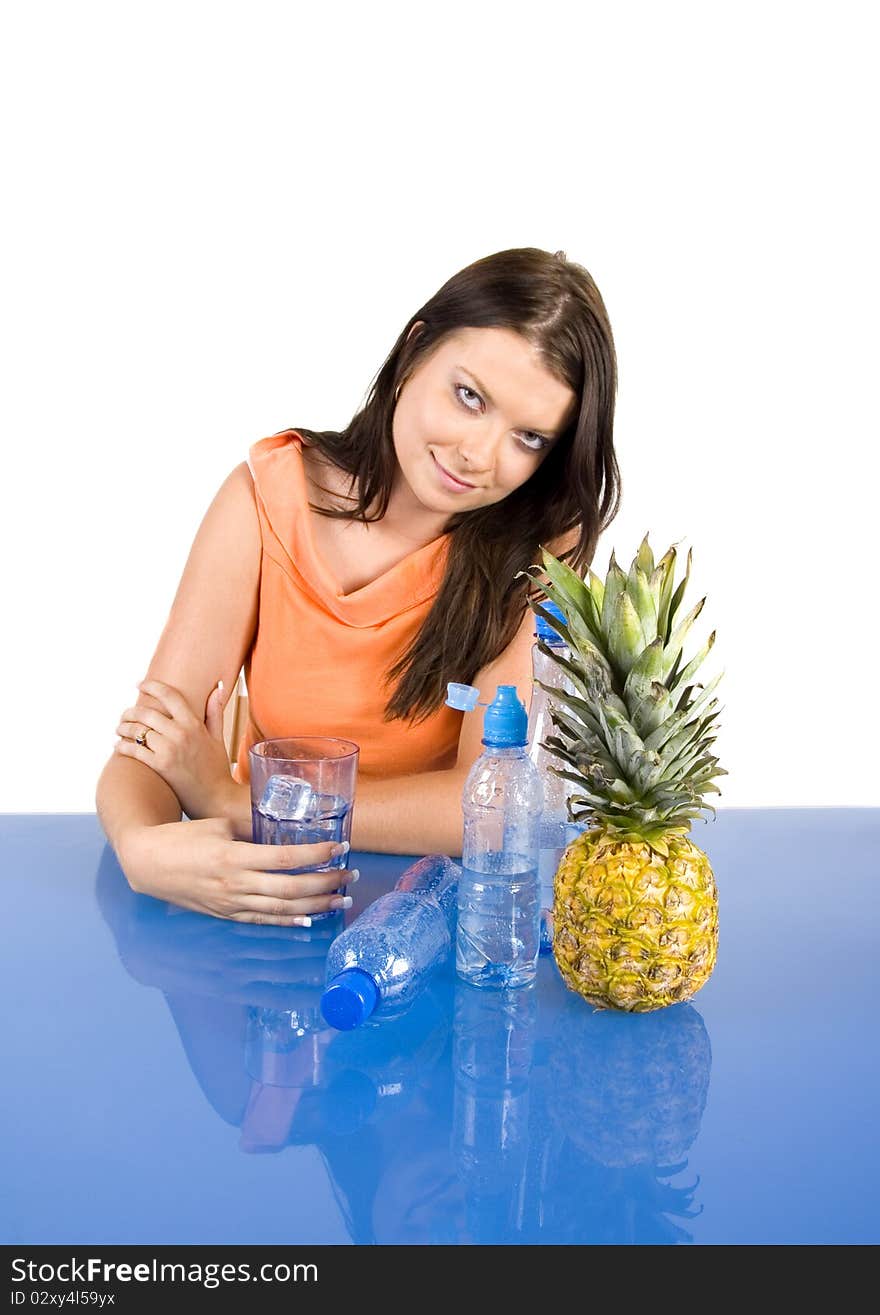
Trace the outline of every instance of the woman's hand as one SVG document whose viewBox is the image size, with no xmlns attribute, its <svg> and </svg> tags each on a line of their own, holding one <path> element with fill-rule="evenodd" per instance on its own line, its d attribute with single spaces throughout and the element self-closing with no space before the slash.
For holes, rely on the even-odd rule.
<svg viewBox="0 0 880 1315">
<path fill-rule="evenodd" d="M 234 785 L 223 735 L 222 687 L 218 684 L 209 696 L 205 722 L 193 711 L 184 696 L 175 688 L 157 680 L 143 680 L 137 688 L 160 704 L 162 710 L 138 705 L 124 711 L 116 731 L 121 737 L 113 752 L 138 759 L 147 764 L 163 778 L 175 793 L 185 814 L 191 819 L 218 818 L 226 813 L 230 794 Z M 136 743 L 138 735 L 147 740 L 146 744 Z"/>
<path fill-rule="evenodd" d="M 137 827 L 122 837 L 116 854 L 132 889 L 190 910 L 240 922 L 286 926 L 309 926 L 311 914 L 351 906 L 351 898 L 338 893 L 341 887 L 358 879 L 358 871 L 339 868 L 321 871 L 302 871 L 290 874 L 281 869 L 302 869 L 327 864 L 349 850 L 348 842 L 289 845 L 256 844 L 233 839 L 233 824 L 227 819 L 206 819 Z"/>
</svg>

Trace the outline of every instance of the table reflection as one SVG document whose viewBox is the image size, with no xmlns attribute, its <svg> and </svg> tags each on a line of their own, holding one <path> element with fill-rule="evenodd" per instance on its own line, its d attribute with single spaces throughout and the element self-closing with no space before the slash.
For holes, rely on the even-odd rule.
<svg viewBox="0 0 880 1315">
<path fill-rule="evenodd" d="M 456 979 L 451 960 L 401 1018 L 371 1021 L 347 1034 L 327 1027 L 319 1011 L 327 948 L 344 924 L 342 915 L 308 929 L 259 927 L 198 915 L 131 892 L 108 846 L 97 873 L 97 899 L 126 970 L 137 982 L 163 992 L 193 1074 L 212 1110 L 238 1131 L 241 1154 L 280 1154 L 288 1146 L 314 1146 L 320 1154 L 349 1236 L 354 1243 L 679 1243 L 693 1240 L 683 1222 L 699 1212 L 695 1183 L 680 1184 L 707 1100 L 712 1052 L 703 1019 L 691 1005 L 680 1005 L 647 1016 L 598 1012 L 566 990 L 552 962 L 541 960 L 538 985 L 511 991 L 480 990 Z"/>
</svg>

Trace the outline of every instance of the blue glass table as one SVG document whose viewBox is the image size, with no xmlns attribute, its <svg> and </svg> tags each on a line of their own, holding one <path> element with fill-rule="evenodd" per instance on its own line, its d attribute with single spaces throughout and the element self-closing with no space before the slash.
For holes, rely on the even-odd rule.
<svg viewBox="0 0 880 1315">
<path fill-rule="evenodd" d="M 713 861 L 720 892 L 720 955 L 712 979 L 689 1003 L 644 1016 L 596 1012 L 564 987 L 551 959 L 542 959 L 535 988 L 500 995 L 463 986 L 449 965 L 403 1017 L 346 1034 L 326 1029 L 318 1011 L 326 951 L 343 918 L 307 930 L 248 927 L 181 911 L 130 891 L 93 815 L 0 817 L 3 909 L 3 1154 L 0 1241 L 24 1243 L 875 1243 L 880 1242 L 877 1024 L 880 810 L 725 810 L 692 833 Z M 347 921 L 394 882 L 411 858 L 357 854 L 362 874 Z"/>
</svg>

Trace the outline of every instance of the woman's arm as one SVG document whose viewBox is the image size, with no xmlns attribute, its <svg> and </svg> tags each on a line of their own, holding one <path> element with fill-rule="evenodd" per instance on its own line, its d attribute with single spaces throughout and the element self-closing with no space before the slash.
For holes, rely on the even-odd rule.
<svg viewBox="0 0 880 1315">
<path fill-rule="evenodd" d="M 170 613 L 146 676 L 170 684 L 179 691 L 193 709 L 204 713 L 209 695 L 220 678 L 228 690 L 233 689 L 246 655 L 251 648 L 257 624 L 261 557 L 261 538 L 252 477 L 246 462 L 241 463 L 229 474 L 209 507 L 194 540 Z M 143 694 L 137 701 L 147 707 L 161 708 L 161 702 Z"/>
<path fill-rule="evenodd" d="M 338 907 L 343 897 L 331 893 L 346 882 L 346 869 L 288 874 L 283 869 L 310 869 L 329 862 L 342 851 L 330 842 L 313 845 L 259 845 L 236 840 L 228 819 L 216 817 L 181 823 L 181 802 L 168 784 L 146 762 L 113 754 L 97 783 L 96 802 L 102 826 L 133 889 L 190 909 L 240 921 L 292 926 L 308 920 L 311 914 Z M 194 541 L 171 611 L 149 670 L 150 677 L 174 686 L 191 707 L 203 710 L 219 676 L 231 690 L 252 640 L 256 622 L 261 551 L 259 526 L 250 471 L 244 462 L 226 479 L 207 512 Z M 136 706 L 161 712 L 162 702 L 142 692 Z M 147 739 L 163 734 L 160 727 L 149 731 Z"/>
<path fill-rule="evenodd" d="M 252 639 L 256 622 L 261 551 L 259 526 L 250 471 L 244 462 L 229 474 L 209 507 L 195 538 L 165 627 L 147 673 L 176 687 L 193 708 L 203 709 L 219 677 L 232 690 Z M 117 854 L 127 831 L 135 827 L 181 820 L 180 802 L 172 789 L 147 763 L 112 755 L 99 780 L 95 802 L 102 825 Z M 161 702 L 141 692 L 136 706 L 161 711 Z"/>
<path fill-rule="evenodd" d="M 121 862 L 121 848 L 125 834 L 138 827 L 181 821 L 181 807 L 173 790 L 150 768 L 139 762 L 114 755 L 108 761 L 97 784 L 96 803 L 99 818 L 106 836 Z"/>
</svg>

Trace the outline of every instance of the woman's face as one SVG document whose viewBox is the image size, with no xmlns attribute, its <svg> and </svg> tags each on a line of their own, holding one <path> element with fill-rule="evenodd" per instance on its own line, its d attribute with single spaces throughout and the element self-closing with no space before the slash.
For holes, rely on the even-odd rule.
<svg viewBox="0 0 880 1315">
<path fill-rule="evenodd" d="M 530 478 L 572 420 L 577 399 L 572 390 L 553 376 L 539 360 L 536 351 L 519 333 L 503 328 L 463 328 L 443 341 L 430 357 L 416 368 L 401 389 L 393 419 L 393 441 L 399 465 L 399 496 L 411 495 L 409 511 L 425 510 L 447 516 L 498 502 Z"/>
</svg>

